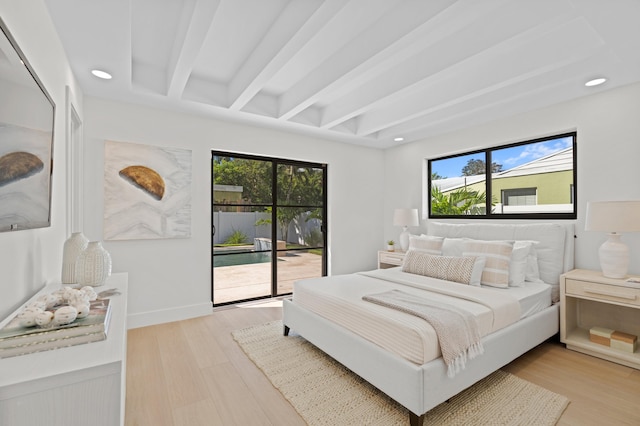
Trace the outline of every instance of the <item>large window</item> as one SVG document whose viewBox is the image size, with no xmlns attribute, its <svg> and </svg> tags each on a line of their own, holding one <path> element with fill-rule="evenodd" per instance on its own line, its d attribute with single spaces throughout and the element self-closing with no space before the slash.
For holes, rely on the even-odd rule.
<svg viewBox="0 0 640 426">
<path fill-rule="evenodd" d="M 576 219 L 576 132 L 564 134 L 449 156 L 427 160 L 427 175 L 424 198 L 429 218 L 467 218 Z"/>
</svg>

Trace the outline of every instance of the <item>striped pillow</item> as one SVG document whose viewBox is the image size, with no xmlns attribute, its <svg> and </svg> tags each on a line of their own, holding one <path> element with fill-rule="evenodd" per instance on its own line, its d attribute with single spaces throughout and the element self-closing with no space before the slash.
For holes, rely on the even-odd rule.
<svg viewBox="0 0 640 426">
<path fill-rule="evenodd" d="M 513 246 L 513 241 L 494 241 L 472 240 L 465 240 L 463 244 L 463 256 L 473 256 L 484 257 L 486 261 L 481 280 L 481 284 L 494 287 L 505 288 L 509 288 L 509 273 L 510 263 Z"/>
<path fill-rule="evenodd" d="M 459 257 L 431 255 L 421 250 L 409 250 L 405 256 L 401 271 L 465 284 L 470 284 L 476 258 L 474 257 Z"/>
</svg>

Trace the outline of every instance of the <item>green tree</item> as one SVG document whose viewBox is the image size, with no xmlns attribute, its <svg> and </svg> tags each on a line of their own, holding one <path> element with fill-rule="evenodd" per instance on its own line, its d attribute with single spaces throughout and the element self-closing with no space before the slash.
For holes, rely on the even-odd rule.
<svg viewBox="0 0 640 426">
<path fill-rule="evenodd" d="M 272 201 L 272 167 L 270 162 L 228 157 L 215 157 L 213 164 L 213 174 L 214 184 L 229 185 L 237 185 L 243 187 L 243 198 L 250 200 L 255 204 L 270 204 Z"/>
<path fill-rule="evenodd" d="M 463 168 L 461 172 L 461 176 L 469 176 L 482 175 L 486 173 L 485 161 L 480 159 L 470 159 L 467 163 Z M 491 169 L 491 173 L 501 172 L 503 166 L 492 161 Z"/>
<path fill-rule="evenodd" d="M 307 221 L 313 218 L 322 219 L 322 210 L 316 206 L 322 205 L 323 195 L 323 187 L 322 182 L 323 174 L 322 170 L 309 167 L 299 167 L 292 165 L 278 164 L 277 183 L 278 192 L 277 197 L 278 204 L 277 219 L 283 239 L 287 242 L 289 225 L 294 220 L 300 215 L 308 212 Z"/>
<path fill-rule="evenodd" d="M 436 172 L 432 172 L 431 175 L 431 180 L 438 180 L 445 179 L 447 178 L 440 175 Z"/>
<path fill-rule="evenodd" d="M 277 201 L 278 207 L 276 217 L 277 223 L 283 239 L 287 242 L 289 225 L 294 220 L 302 213 L 309 213 L 306 220 L 316 218 L 322 220 L 322 209 L 316 206 L 321 206 L 323 202 L 323 170 L 310 167 L 298 167 L 294 165 L 279 164 L 276 175 L 277 183 Z M 272 204 L 272 162 L 266 161 L 227 157 L 215 157 L 213 163 L 214 184 L 234 185 L 243 187 L 243 198 L 250 199 L 252 204 Z M 271 223 L 271 219 L 261 219 L 255 225 L 262 225 Z M 271 213 L 272 209 L 268 207 L 265 211 Z"/>
</svg>

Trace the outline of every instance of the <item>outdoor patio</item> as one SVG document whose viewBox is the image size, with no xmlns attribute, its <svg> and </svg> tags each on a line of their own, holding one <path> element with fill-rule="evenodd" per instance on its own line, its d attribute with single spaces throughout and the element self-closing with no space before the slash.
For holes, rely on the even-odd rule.
<svg viewBox="0 0 640 426">
<path fill-rule="evenodd" d="M 271 295 L 271 262 L 261 263 L 214 267 L 213 271 L 214 293 L 214 305 Z M 301 251 L 288 251 L 285 256 L 278 257 L 278 294 L 292 293 L 294 281 L 307 278 L 320 277 L 322 273 L 322 255 Z"/>
</svg>

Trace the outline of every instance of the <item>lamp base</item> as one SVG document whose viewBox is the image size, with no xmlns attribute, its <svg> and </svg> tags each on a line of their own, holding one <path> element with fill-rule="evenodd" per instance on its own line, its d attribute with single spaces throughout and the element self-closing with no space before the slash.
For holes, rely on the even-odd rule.
<svg viewBox="0 0 640 426">
<path fill-rule="evenodd" d="M 621 234 L 613 233 L 609 233 L 609 239 L 602 244 L 599 249 L 599 256 L 601 268 L 604 276 L 610 278 L 624 278 L 628 272 L 629 258 L 629 250 L 627 245 L 621 241 Z"/>
<path fill-rule="evenodd" d="M 409 247 L 409 243 L 410 233 L 408 232 L 408 228 L 409 227 L 405 226 L 403 228 L 403 232 L 401 233 L 399 237 L 400 247 L 402 251 L 407 251 Z"/>
</svg>

